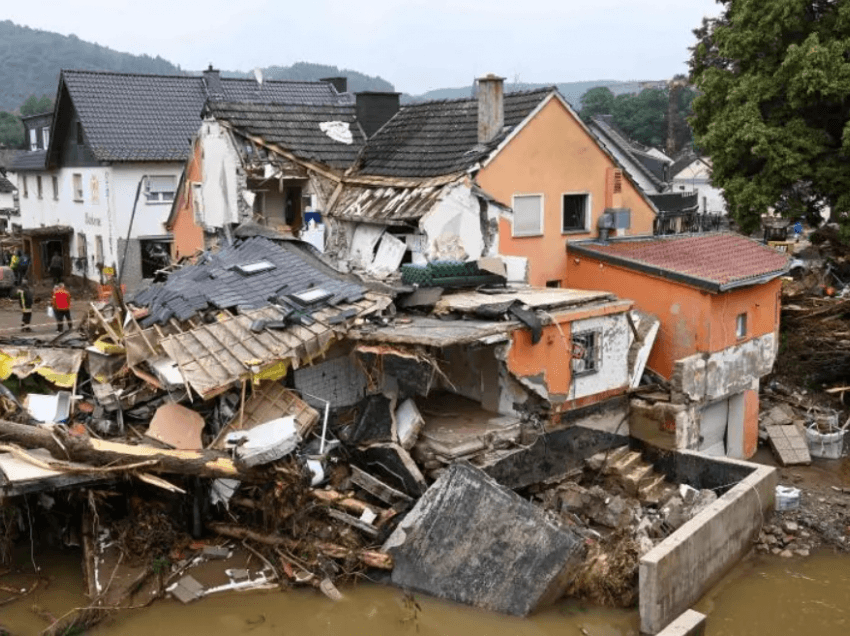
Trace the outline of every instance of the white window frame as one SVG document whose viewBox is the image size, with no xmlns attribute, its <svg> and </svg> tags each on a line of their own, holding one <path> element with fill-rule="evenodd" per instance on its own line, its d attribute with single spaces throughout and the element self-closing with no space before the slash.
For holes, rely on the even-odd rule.
<svg viewBox="0 0 850 636">
<path fill-rule="evenodd" d="M 42 135 L 43 147 L 46 151 L 49 145 L 50 128 L 48 127 L 44 127 L 41 129 Z"/>
<path fill-rule="evenodd" d="M 144 192 L 146 199 L 146 203 L 151 205 L 164 204 L 171 204 L 176 196 L 177 182 L 177 178 L 173 175 L 151 175 L 145 179 Z M 172 179 L 173 190 L 153 189 L 151 183 L 152 179 Z"/>
<path fill-rule="evenodd" d="M 30 146 L 30 151 L 35 151 L 38 149 L 37 136 L 37 132 L 35 128 L 29 128 Z"/>
<path fill-rule="evenodd" d="M 72 178 L 74 201 L 77 202 L 84 202 L 84 193 L 83 188 L 82 173 L 73 173 Z"/>
<path fill-rule="evenodd" d="M 577 234 L 584 234 L 590 231 L 589 226 L 592 215 L 592 194 L 587 191 L 569 191 L 561 193 L 561 210 L 560 217 L 561 231 L 562 235 Z M 584 223 L 584 228 L 580 229 L 565 229 L 564 224 L 564 196 L 585 196 L 586 200 L 585 216 Z"/>
<path fill-rule="evenodd" d="M 520 193 L 512 195 L 512 237 L 521 238 L 543 236 L 545 228 L 544 225 L 545 197 L 544 193 Z M 519 198 L 528 198 L 531 197 L 540 197 L 539 231 L 524 233 L 517 233 L 515 221 L 516 219 L 516 200 Z"/>
<path fill-rule="evenodd" d="M 589 375 L 599 372 L 602 367 L 602 329 L 586 329 L 572 334 L 570 342 L 575 343 L 576 339 L 586 337 L 590 335 L 594 336 L 594 341 L 592 367 L 588 369 L 586 363 L 582 364 L 585 359 L 572 357 L 571 371 L 574 377 Z"/>
<path fill-rule="evenodd" d="M 746 312 L 742 312 L 736 316 L 736 338 L 741 339 L 746 338 L 748 334 L 748 327 L 747 323 L 748 321 Z"/>
</svg>

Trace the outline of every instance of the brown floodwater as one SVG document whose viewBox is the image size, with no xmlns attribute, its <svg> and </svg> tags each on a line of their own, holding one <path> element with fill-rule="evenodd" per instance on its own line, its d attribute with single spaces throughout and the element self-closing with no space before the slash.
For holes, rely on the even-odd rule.
<svg viewBox="0 0 850 636">
<path fill-rule="evenodd" d="M 149 608 L 125 612 L 87 633 L 93 636 L 150 636 L 153 632 L 189 636 L 259 636 L 295 633 L 301 636 L 340 635 L 350 636 L 381 634 L 435 636 L 571 636 L 637 636 L 639 623 L 637 611 L 598 609 L 573 601 L 562 602 L 525 620 L 508 617 L 415 595 L 419 610 L 412 607 L 399 590 L 368 583 L 342 590 L 346 598 L 337 604 L 312 591 L 230 593 L 210 597 L 186 607 L 171 600 L 159 601 Z M 805 559 L 787 560 L 754 556 L 741 563 L 695 607 L 709 615 L 707 636 L 788 636 L 802 634 L 834 636 L 850 634 L 850 557 L 821 552 Z M 20 602 L 0 607 L 0 625 L 16 636 L 36 634 L 46 627 L 45 612 L 54 617 L 83 604 L 78 552 L 53 552 L 35 557 L 50 582 Z M 27 584 L 30 575 L 0 576 L 1 585 Z M 32 609 L 34 605 L 41 609 L 40 616 Z"/>
</svg>

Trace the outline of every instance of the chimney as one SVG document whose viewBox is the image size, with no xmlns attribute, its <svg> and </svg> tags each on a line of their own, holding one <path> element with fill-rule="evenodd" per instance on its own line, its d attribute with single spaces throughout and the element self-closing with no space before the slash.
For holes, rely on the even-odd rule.
<svg viewBox="0 0 850 636">
<path fill-rule="evenodd" d="M 202 71 L 206 87 L 207 99 L 214 101 L 224 99 L 224 94 L 223 87 L 218 69 L 214 69 L 211 64 L 210 64 L 207 70 Z"/>
<path fill-rule="evenodd" d="M 335 89 L 338 94 L 347 93 L 347 77 L 329 77 L 327 78 L 321 78 L 320 81 L 330 83 Z"/>
<path fill-rule="evenodd" d="M 377 92 L 367 91 L 356 93 L 356 116 L 367 137 L 371 137 L 400 110 L 400 92 Z"/>
<path fill-rule="evenodd" d="M 504 127 L 504 78 L 492 74 L 477 79 L 478 115 L 478 142 L 484 144 L 488 143 L 498 136 Z"/>
</svg>

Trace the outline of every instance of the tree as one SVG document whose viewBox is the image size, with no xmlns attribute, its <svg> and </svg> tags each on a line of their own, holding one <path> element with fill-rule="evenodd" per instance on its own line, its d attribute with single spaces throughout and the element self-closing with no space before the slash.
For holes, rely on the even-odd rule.
<svg viewBox="0 0 850 636">
<path fill-rule="evenodd" d="M 48 112 L 53 109 L 53 100 L 48 95 L 44 95 L 39 99 L 34 95 L 32 95 L 21 105 L 20 109 L 21 115 L 25 117 L 32 115 Z"/>
<path fill-rule="evenodd" d="M 24 140 L 24 128 L 20 119 L 12 113 L 4 112 L 0 111 L 0 144 L 10 148 L 15 148 L 22 147 Z"/>
<path fill-rule="evenodd" d="M 634 140 L 647 146 L 664 148 L 667 135 L 668 94 L 666 90 L 652 89 L 645 89 L 636 95 L 622 94 L 615 99 L 612 112 L 616 124 Z"/>
<path fill-rule="evenodd" d="M 726 7 L 719 18 L 704 20 L 702 26 L 694 31 L 698 41 L 690 59 L 691 78 L 702 93 L 694 100 L 694 114 L 690 122 L 698 145 L 712 158 L 712 182 L 723 189 L 726 202 L 745 232 L 757 228 L 762 214 L 773 208 L 787 216 L 807 215 L 812 220 L 828 206 L 833 219 L 841 223 L 843 236 L 850 236 L 850 17 L 850 3 L 845 0 L 719 0 Z"/>
<path fill-rule="evenodd" d="M 581 106 L 580 115 L 583 121 L 588 122 L 593 116 L 603 114 L 611 114 L 615 99 L 613 92 L 608 87 L 600 86 L 589 90 L 583 94 L 580 100 Z"/>
</svg>

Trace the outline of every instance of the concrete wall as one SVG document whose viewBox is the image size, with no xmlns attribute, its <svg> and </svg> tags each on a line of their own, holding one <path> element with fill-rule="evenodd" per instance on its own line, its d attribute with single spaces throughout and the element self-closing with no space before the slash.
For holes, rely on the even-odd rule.
<svg viewBox="0 0 850 636">
<path fill-rule="evenodd" d="M 599 370 L 594 373 L 576 376 L 572 390 L 572 399 L 578 399 L 612 390 L 628 384 L 629 380 L 628 374 L 629 370 L 627 362 L 631 336 L 631 332 L 627 322 L 626 313 L 574 321 L 570 326 L 572 333 L 595 331 L 602 334 Z"/>
<path fill-rule="evenodd" d="M 527 124 L 475 177 L 480 186 L 502 204 L 511 207 L 514 194 L 544 194 L 543 233 L 538 236 L 514 237 L 511 216 L 499 220 L 500 254 L 528 257 L 530 267 L 529 284 L 543 286 L 548 281 L 565 281 L 567 265 L 564 243 L 568 239 L 585 239 L 596 235 L 596 221 L 606 206 L 627 207 L 632 211 L 630 235 L 651 234 L 655 212 L 628 178 L 622 179 L 622 193 L 611 196 L 612 180 L 609 173 L 619 166 L 599 147 L 597 140 L 585 129 L 576 116 L 555 99 L 550 99 Z M 591 208 L 585 232 L 562 232 L 562 194 L 583 192 L 590 193 Z"/>
<path fill-rule="evenodd" d="M 741 558 L 751 549 L 753 541 L 762 525 L 765 512 L 773 507 L 778 474 L 774 468 L 726 459 L 715 459 L 715 467 L 729 466 L 732 471 L 751 470 L 749 474 L 707 508 L 642 557 L 639 568 L 641 632 L 649 634 L 657 634 L 694 603 L 709 589 Z M 680 454 L 685 458 L 698 454 L 685 451 Z"/>
<path fill-rule="evenodd" d="M 487 204 L 483 213 L 479 199 L 466 185 L 458 185 L 447 190 L 441 197 L 437 204 L 420 220 L 419 225 L 427 242 L 426 256 L 429 261 L 438 260 L 474 260 L 486 256 L 492 256 L 498 254 L 498 220 L 499 212 L 497 207 Z"/>
</svg>

